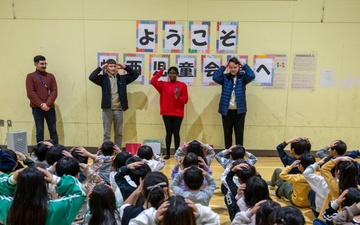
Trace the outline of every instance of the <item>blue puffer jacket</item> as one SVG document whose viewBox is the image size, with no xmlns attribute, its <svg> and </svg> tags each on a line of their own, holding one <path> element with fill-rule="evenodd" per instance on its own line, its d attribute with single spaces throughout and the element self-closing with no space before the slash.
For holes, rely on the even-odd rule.
<svg viewBox="0 0 360 225">
<path fill-rule="evenodd" d="M 214 73 L 213 80 L 218 84 L 222 85 L 222 91 L 219 106 L 218 112 L 222 115 L 227 115 L 232 92 L 233 88 L 234 78 L 230 73 L 224 74 L 226 67 L 222 66 Z M 237 110 L 237 114 L 244 113 L 247 111 L 246 100 L 246 85 L 255 79 L 255 75 L 251 68 L 246 64 L 238 71 L 237 78 L 238 78 L 236 84 L 235 91 Z"/>
</svg>

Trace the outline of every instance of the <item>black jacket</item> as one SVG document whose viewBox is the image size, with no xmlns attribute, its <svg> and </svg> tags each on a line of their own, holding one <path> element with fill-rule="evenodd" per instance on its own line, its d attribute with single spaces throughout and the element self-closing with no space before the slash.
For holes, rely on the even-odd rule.
<svg viewBox="0 0 360 225">
<path fill-rule="evenodd" d="M 101 67 L 99 67 L 93 71 L 89 76 L 89 80 L 98 85 L 101 86 L 102 90 L 102 95 L 101 108 L 104 109 L 111 109 L 111 89 L 109 75 L 105 73 L 103 74 L 105 75 L 99 75 L 101 71 Z M 128 103 L 126 85 L 132 82 L 138 78 L 140 74 L 139 75 L 136 71 L 129 67 L 124 68 L 127 72 L 127 74 L 126 75 L 122 75 L 116 74 L 117 81 L 118 87 L 119 98 L 121 103 L 122 110 L 125 111 L 128 109 Z"/>
</svg>

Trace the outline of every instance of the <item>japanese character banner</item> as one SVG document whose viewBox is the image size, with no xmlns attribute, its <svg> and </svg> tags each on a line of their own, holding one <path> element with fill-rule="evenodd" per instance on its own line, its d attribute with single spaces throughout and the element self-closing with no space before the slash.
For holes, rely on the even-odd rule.
<svg viewBox="0 0 360 225">
<path fill-rule="evenodd" d="M 210 51 L 210 27 L 211 23 L 207 21 L 208 22 L 196 22 L 193 21 L 189 22 L 189 30 L 190 28 L 189 36 L 190 42 L 189 53 L 209 53 Z"/>
<path fill-rule="evenodd" d="M 159 70 L 163 67 L 166 66 L 166 69 L 170 67 L 169 65 L 170 61 L 170 55 L 164 54 L 150 54 L 149 57 L 150 62 L 149 69 L 150 67 L 149 74 L 149 81 L 154 76 L 155 72 Z M 168 81 L 167 71 L 165 70 L 163 74 L 159 79 L 160 80 L 164 81 Z"/>
<path fill-rule="evenodd" d="M 140 74 L 140 76 L 133 82 L 135 83 L 145 84 L 144 80 L 145 79 L 144 74 L 144 54 L 125 53 L 124 56 L 124 63 L 126 66 L 131 68 Z M 127 73 L 124 69 L 124 74 L 128 74 Z"/>
<path fill-rule="evenodd" d="M 252 85 L 265 86 L 273 86 L 274 70 L 274 62 L 275 60 L 274 55 L 254 55 L 254 67 L 255 79 L 252 83 L 254 84 Z"/>
<path fill-rule="evenodd" d="M 217 22 L 217 31 L 216 52 L 218 53 L 237 53 L 238 39 L 238 22 Z"/>
<path fill-rule="evenodd" d="M 118 53 L 111 53 L 99 52 L 98 55 L 98 66 L 100 67 L 105 64 L 105 62 L 109 59 L 114 59 L 117 63 L 118 61 Z M 103 72 L 102 70 L 100 74 L 103 74 Z"/>
<path fill-rule="evenodd" d="M 183 53 L 184 49 L 184 24 L 183 22 L 171 21 L 163 21 L 163 29 L 162 27 L 163 33 L 163 52 L 179 53 Z"/>
<path fill-rule="evenodd" d="M 157 41 L 158 36 L 157 31 L 158 22 L 156 21 L 137 21 L 136 26 L 136 31 L 137 29 L 136 36 L 136 51 L 139 52 L 156 52 L 157 48 L 157 44 L 158 40 Z"/>
<path fill-rule="evenodd" d="M 187 84 L 188 85 L 195 85 L 196 77 L 196 56 L 194 55 L 177 55 L 176 58 L 176 63 L 179 70 L 179 73 L 178 80 L 183 82 Z"/>
<path fill-rule="evenodd" d="M 217 85 L 213 80 L 213 76 L 215 72 L 219 69 L 222 63 L 222 56 L 220 55 L 202 55 L 201 58 L 202 80 L 201 85 L 204 86 Z"/>
</svg>

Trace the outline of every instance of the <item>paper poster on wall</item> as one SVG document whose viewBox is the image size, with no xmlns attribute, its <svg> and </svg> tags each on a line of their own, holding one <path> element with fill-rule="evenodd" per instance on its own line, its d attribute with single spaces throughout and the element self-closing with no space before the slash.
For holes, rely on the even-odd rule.
<svg viewBox="0 0 360 225">
<path fill-rule="evenodd" d="M 149 57 L 150 62 L 149 67 L 150 68 L 149 73 L 149 80 L 151 80 L 151 79 L 157 71 L 164 67 L 166 67 L 163 74 L 159 79 L 159 80 L 164 81 L 168 81 L 167 70 L 169 67 L 170 59 L 170 55 L 164 54 L 150 54 Z"/>
<path fill-rule="evenodd" d="M 272 86 L 273 84 L 274 64 L 274 56 L 272 55 L 254 55 L 254 72 L 256 77 L 252 83 L 253 85 L 264 86 Z"/>
<path fill-rule="evenodd" d="M 189 21 L 189 41 L 190 45 L 189 49 L 189 53 L 209 53 L 210 51 L 210 28 L 211 22 L 208 21 L 202 22 Z"/>
<path fill-rule="evenodd" d="M 163 52 L 179 53 L 183 53 L 184 49 L 184 22 L 170 21 L 163 21 L 163 27 L 162 25 L 163 35 Z"/>
<path fill-rule="evenodd" d="M 268 89 L 285 89 L 286 87 L 286 82 L 288 70 L 288 58 L 287 54 L 275 54 L 271 55 L 274 56 L 274 66 L 273 85 L 271 86 L 266 86 L 263 88 Z"/>
<path fill-rule="evenodd" d="M 241 62 L 245 64 L 249 63 L 248 62 L 248 55 L 227 55 L 226 58 L 226 63 L 228 63 L 230 59 L 234 57 L 238 59 Z M 227 67 L 225 71 L 227 73 L 229 73 L 229 68 Z"/>
<path fill-rule="evenodd" d="M 136 83 L 141 84 L 145 84 L 144 67 L 144 54 L 125 53 L 124 56 L 124 65 L 125 63 L 126 67 L 129 67 L 136 71 L 136 72 L 140 74 L 140 76 L 133 82 Z M 127 73 L 124 69 L 124 74 L 128 74 Z"/>
<path fill-rule="evenodd" d="M 325 69 L 322 69 L 321 71 L 321 75 L 320 86 L 325 87 L 335 87 L 337 86 L 337 82 L 334 78 L 334 70 L 329 68 Z"/>
<path fill-rule="evenodd" d="M 157 41 L 158 36 L 157 31 L 158 22 L 156 21 L 152 21 L 138 20 L 136 24 L 136 51 L 139 52 L 156 52 L 157 50 L 157 45 L 158 39 Z"/>
<path fill-rule="evenodd" d="M 311 53 L 309 54 L 294 54 L 293 63 L 292 75 L 291 86 L 292 89 L 310 89 L 310 90 L 314 89 L 315 80 L 316 68 L 316 54 Z"/>
<path fill-rule="evenodd" d="M 202 76 L 202 80 L 201 85 L 204 86 L 209 86 L 216 85 L 218 84 L 213 81 L 213 76 L 215 72 L 219 69 L 222 64 L 222 56 L 220 55 L 201 55 L 201 63 L 202 67 L 201 68 Z"/>
<path fill-rule="evenodd" d="M 190 86 L 195 85 L 196 79 L 196 55 L 177 55 L 176 58 L 176 65 L 179 70 L 179 73 L 178 80 L 183 82 Z"/>
<path fill-rule="evenodd" d="M 96 55 L 98 55 L 98 66 L 100 67 L 105 64 L 105 62 L 109 59 L 113 59 L 117 62 L 118 62 L 118 58 L 119 54 L 117 53 L 112 53 L 100 52 Z M 103 74 L 103 72 L 102 70 L 100 74 Z"/>
<path fill-rule="evenodd" d="M 238 22 L 217 22 L 217 33 L 216 48 L 216 52 L 219 53 L 237 53 L 238 39 Z"/>
</svg>

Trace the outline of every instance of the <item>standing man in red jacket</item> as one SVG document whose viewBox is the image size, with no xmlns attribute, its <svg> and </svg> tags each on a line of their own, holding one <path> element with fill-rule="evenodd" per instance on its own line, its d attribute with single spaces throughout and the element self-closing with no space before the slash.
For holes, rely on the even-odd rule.
<svg viewBox="0 0 360 225">
<path fill-rule="evenodd" d="M 55 105 L 54 103 L 57 97 L 57 85 L 55 77 L 53 74 L 46 72 L 47 64 L 46 59 L 43 55 L 38 55 L 34 57 L 34 64 L 36 68 L 35 72 L 30 73 L 27 75 L 26 82 L 27 96 L 30 101 L 30 105 L 34 119 L 36 128 L 36 141 L 39 142 L 44 140 L 44 119 L 46 120 L 51 140 L 52 138 L 57 145 L 58 141 L 58 136 L 56 128 L 56 120 Z"/>
<path fill-rule="evenodd" d="M 160 95 L 160 113 L 163 117 L 164 122 L 166 131 L 166 155 L 163 159 L 170 159 L 170 147 L 171 143 L 172 135 L 174 135 L 175 150 L 179 148 L 180 142 L 180 129 L 181 125 L 184 115 L 184 107 L 188 100 L 188 92 L 186 84 L 177 80 L 179 73 L 178 69 L 175 67 L 170 67 L 168 70 L 168 74 L 170 82 L 159 81 L 159 79 L 163 73 L 165 68 L 163 68 L 157 72 L 151 79 L 151 83 L 156 89 Z"/>
</svg>

